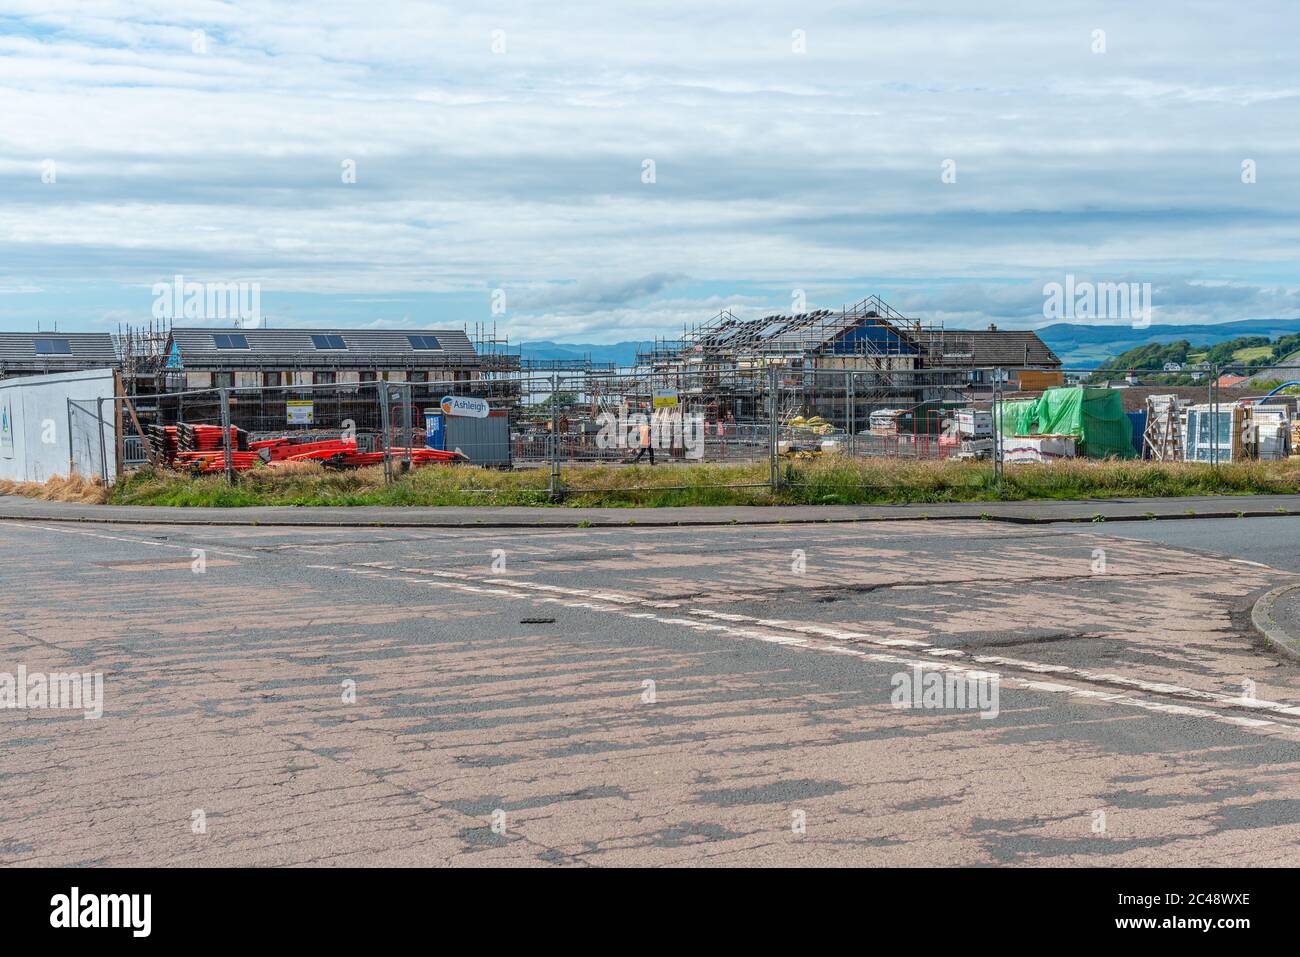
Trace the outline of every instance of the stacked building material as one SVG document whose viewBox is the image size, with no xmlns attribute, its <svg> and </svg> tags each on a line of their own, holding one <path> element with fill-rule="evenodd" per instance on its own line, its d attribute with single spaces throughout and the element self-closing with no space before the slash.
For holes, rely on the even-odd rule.
<svg viewBox="0 0 1300 957">
<path fill-rule="evenodd" d="M 1178 461 L 1184 458 L 1182 438 L 1185 427 L 1185 409 L 1192 403 L 1173 394 L 1147 396 L 1146 424 L 1143 439 L 1143 457 L 1158 461 Z"/>
<path fill-rule="evenodd" d="M 1243 442 L 1246 420 L 1244 408 L 1240 403 L 1224 403 L 1219 405 L 1205 404 L 1190 405 L 1184 412 L 1182 437 L 1185 460 L 1190 461 L 1224 463 L 1241 461 L 1249 456 Z"/>
<path fill-rule="evenodd" d="M 1247 421 L 1245 438 L 1249 457 L 1260 460 L 1274 460 L 1286 458 L 1290 455 L 1291 417 L 1289 408 L 1282 405 L 1254 404 L 1246 408 Z"/>
<path fill-rule="evenodd" d="M 1035 436 L 1004 437 L 1002 441 L 1003 459 L 1006 464 L 1025 463 L 1041 463 L 1076 457 L 1076 438 L 1071 435 L 1033 435 Z"/>
<path fill-rule="evenodd" d="M 319 461 L 331 467 L 350 468 L 378 464 L 384 460 L 384 451 L 359 451 L 354 443 L 341 442 L 334 448 L 325 447 L 297 453 L 288 457 L 286 461 Z M 394 447 L 389 450 L 391 459 L 408 458 L 415 463 L 451 462 L 468 460 L 464 453 L 421 447 L 412 448 Z"/>
<path fill-rule="evenodd" d="M 245 471 L 263 464 L 276 465 L 289 462 L 320 461 L 328 467 L 338 469 L 358 468 L 383 463 L 384 451 L 359 450 L 356 439 L 330 438 L 312 442 L 295 441 L 286 435 L 247 442 L 247 433 L 232 427 L 231 466 L 236 471 Z M 222 429 L 216 426 L 181 423 L 177 426 L 150 429 L 150 440 L 159 442 L 161 448 L 171 447 L 167 460 L 173 467 L 197 474 L 218 473 L 225 469 L 225 451 L 222 447 Z M 391 460 L 409 460 L 414 465 L 468 461 L 463 453 L 421 447 L 409 448 L 398 447 L 390 449 Z"/>
<path fill-rule="evenodd" d="M 178 447 L 184 451 L 211 451 L 223 448 L 221 426 L 201 424 L 178 423 L 176 428 Z M 232 425 L 230 429 L 231 448 L 243 451 L 248 451 L 247 432 Z"/>
<path fill-rule="evenodd" d="M 225 454 L 223 450 L 213 451 L 182 451 L 177 453 L 174 466 L 203 474 L 223 471 L 225 466 Z M 231 467 L 237 471 L 244 471 L 255 467 L 261 460 L 256 452 L 244 451 L 231 451 Z"/>
<path fill-rule="evenodd" d="M 163 426 L 152 424 L 145 428 L 146 439 L 149 443 L 156 459 L 170 466 L 179 450 L 176 426 Z"/>
<path fill-rule="evenodd" d="M 302 460 L 307 458 L 320 457 L 317 453 L 332 454 L 347 451 L 357 451 L 356 440 L 328 439 L 315 442 L 295 442 L 285 438 L 261 440 L 249 443 L 249 450 L 260 453 L 264 461 Z"/>
</svg>

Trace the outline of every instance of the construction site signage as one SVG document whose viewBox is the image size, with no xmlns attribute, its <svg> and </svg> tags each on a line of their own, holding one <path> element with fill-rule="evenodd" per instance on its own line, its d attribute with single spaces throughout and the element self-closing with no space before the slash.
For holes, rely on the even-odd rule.
<svg viewBox="0 0 1300 957">
<path fill-rule="evenodd" d="M 441 402 L 441 408 L 446 415 L 479 418 L 488 418 L 490 407 L 487 399 L 470 397 L 444 396 Z"/>
<path fill-rule="evenodd" d="M 314 403 L 310 400 L 287 400 L 286 405 L 287 421 L 288 425 L 312 425 L 314 420 Z"/>
<path fill-rule="evenodd" d="M 14 458 L 14 425 L 9 397 L 6 395 L 0 402 L 0 455 L 6 458 Z"/>
<path fill-rule="evenodd" d="M 677 390 L 673 389 L 654 389 L 652 400 L 654 409 L 671 408 L 677 407 L 679 403 L 679 398 Z"/>
</svg>

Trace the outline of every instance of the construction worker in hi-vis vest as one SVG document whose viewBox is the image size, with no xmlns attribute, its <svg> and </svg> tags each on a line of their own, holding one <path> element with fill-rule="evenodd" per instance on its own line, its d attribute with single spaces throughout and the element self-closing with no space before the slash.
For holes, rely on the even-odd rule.
<svg viewBox="0 0 1300 957">
<path fill-rule="evenodd" d="M 652 442 L 652 430 L 650 424 L 646 423 L 639 426 L 639 449 L 636 456 L 632 460 L 633 463 L 638 462 L 648 451 L 650 463 L 653 467 L 655 463 L 654 456 L 654 450 Z"/>
</svg>

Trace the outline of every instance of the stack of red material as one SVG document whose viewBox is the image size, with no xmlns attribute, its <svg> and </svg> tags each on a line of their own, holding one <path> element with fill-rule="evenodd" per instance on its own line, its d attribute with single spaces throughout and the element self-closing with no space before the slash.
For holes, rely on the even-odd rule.
<svg viewBox="0 0 1300 957">
<path fill-rule="evenodd" d="M 440 463 L 446 463 L 467 460 L 466 456 L 458 452 L 424 448 L 416 448 L 408 449 L 395 447 L 389 450 L 391 458 L 395 461 L 409 457 L 412 466 Z M 344 453 L 322 459 L 325 466 L 336 468 L 358 468 L 382 463 L 385 454 L 381 451 L 365 453 Z"/>
<path fill-rule="evenodd" d="M 170 465 L 179 450 L 176 426 L 160 426 L 151 424 L 146 429 L 146 437 L 154 453 L 154 457 Z"/>
<path fill-rule="evenodd" d="M 305 443 L 296 443 L 284 438 L 249 442 L 249 449 L 263 453 L 262 457 L 266 461 L 299 461 L 347 451 L 356 451 L 356 440 L 331 439 Z"/>
<path fill-rule="evenodd" d="M 212 425 L 179 423 L 177 427 L 178 445 L 182 451 L 212 451 L 222 448 L 222 427 Z M 230 428 L 231 449 L 248 450 L 247 433 L 232 424 Z"/>
<path fill-rule="evenodd" d="M 208 473 L 224 471 L 225 455 L 223 449 L 213 451 L 181 451 L 176 454 L 175 463 L 178 468 L 185 468 L 198 473 Z M 231 450 L 232 468 L 237 471 L 244 471 L 252 468 L 261 461 L 257 452 Z"/>
<path fill-rule="evenodd" d="M 244 471 L 263 463 L 318 461 L 330 468 L 339 469 L 359 468 L 383 463 L 384 452 L 358 452 L 356 439 L 331 438 L 313 442 L 294 442 L 287 436 L 248 442 L 247 433 L 232 426 L 231 431 L 232 448 L 231 461 L 234 471 Z M 150 441 L 163 450 L 166 460 L 175 466 L 199 474 L 222 472 L 225 463 L 221 427 L 181 423 L 177 426 L 150 427 Z M 419 447 L 409 449 L 399 447 L 390 449 L 390 458 L 395 461 L 409 459 L 413 466 L 466 461 L 467 457 L 458 452 Z"/>
</svg>

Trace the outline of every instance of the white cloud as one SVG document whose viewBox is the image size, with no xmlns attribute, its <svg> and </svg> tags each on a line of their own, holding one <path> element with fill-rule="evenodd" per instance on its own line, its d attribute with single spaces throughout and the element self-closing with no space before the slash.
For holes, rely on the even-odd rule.
<svg viewBox="0 0 1300 957">
<path fill-rule="evenodd" d="M 566 323 L 593 333 L 680 319 L 639 282 L 652 275 L 728 283 L 740 294 L 764 284 L 811 285 L 872 276 L 881 283 L 956 283 L 928 311 L 962 316 L 1020 307 L 1000 298 L 1005 280 L 1031 288 L 1040 274 L 1089 271 L 1187 279 L 1212 275 L 1261 287 L 1295 282 L 1300 203 L 1296 164 L 1300 73 L 1288 47 L 1300 18 L 1291 2 L 1189 16 L 1175 0 L 1099 12 L 1090 4 L 1005 3 L 997 11 L 954 2 L 922 14 L 901 0 L 855 9 L 834 3 L 756 3 L 728 12 L 673 0 L 472 5 L 231 2 L 22 2 L 9 2 L 0 53 L 0 288 L 56 288 L 71 278 L 142 286 L 177 272 L 260 282 L 267 292 L 381 295 L 404 291 L 464 293 L 499 285 L 512 291 L 511 323 L 540 330 Z M 1258 183 L 1240 183 L 1241 160 L 1258 162 Z M 1091 30 L 1106 29 L 1107 53 L 1090 53 Z M 957 182 L 940 182 L 942 160 L 956 160 Z M 341 182 L 342 161 L 356 161 L 357 183 Z M 43 161 L 57 163 L 57 183 L 40 182 Z M 656 161 L 656 183 L 641 182 L 643 159 Z M 791 51 L 794 29 L 806 31 L 807 53 Z M 504 30 L 506 53 L 492 53 L 493 30 Z M 194 30 L 204 30 L 206 52 L 194 53 Z M 951 302 L 957 288 L 976 301 Z"/>
</svg>

